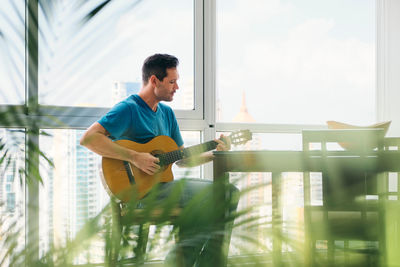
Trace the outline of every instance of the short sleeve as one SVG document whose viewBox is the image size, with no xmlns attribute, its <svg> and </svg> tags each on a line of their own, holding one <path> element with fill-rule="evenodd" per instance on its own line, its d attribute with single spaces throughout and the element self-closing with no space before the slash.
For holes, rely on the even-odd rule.
<svg viewBox="0 0 400 267">
<path fill-rule="evenodd" d="M 98 121 L 110 134 L 111 139 L 115 140 L 116 139 L 120 139 L 129 128 L 131 124 L 131 112 L 129 107 L 125 102 L 120 102 L 113 107 L 108 113 L 98 120 Z"/>
</svg>

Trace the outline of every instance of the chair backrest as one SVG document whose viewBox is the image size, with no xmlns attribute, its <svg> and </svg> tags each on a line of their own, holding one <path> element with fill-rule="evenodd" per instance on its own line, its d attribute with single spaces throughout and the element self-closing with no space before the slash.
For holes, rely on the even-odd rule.
<svg viewBox="0 0 400 267">
<path fill-rule="evenodd" d="M 307 177 L 309 184 L 309 190 L 316 191 L 315 188 L 320 188 L 319 191 L 322 191 L 322 205 L 330 207 L 350 207 L 361 199 L 369 197 L 377 197 L 378 192 L 377 179 L 375 174 L 360 172 L 349 170 L 345 171 L 335 166 L 327 166 L 326 171 L 320 174 L 320 179 L 313 183 L 313 179 L 310 179 L 310 173 Z M 367 156 L 369 151 L 378 150 L 383 150 L 384 146 L 384 129 L 343 129 L 337 130 L 330 129 L 328 130 L 304 130 L 302 133 L 303 151 L 320 151 L 319 156 L 326 157 L 330 152 L 343 150 L 348 151 L 350 155 L 359 156 Z M 311 196 L 309 202 L 313 202 Z M 312 174 L 315 176 L 319 174 Z"/>
<path fill-rule="evenodd" d="M 400 200 L 400 172 L 388 172 L 386 173 L 387 177 L 387 199 L 390 200 Z M 388 138 L 384 138 L 384 150 L 389 151 L 400 151 L 400 138 L 398 137 L 386 137 Z"/>
<path fill-rule="evenodd" d="M 334 150 L 345 150 L 357 152 L 367 152 L 376 149 L 383 149 L 384 135 L 384 129 L 333 129 L 331 130 L 303 130 L 302 135 L 303 149 L 304 151 L 317 150 L 325 151 Z M 312 144 L 318 145 L 313 148 Z M 336 144 L 336 147 L 333 145 Z"/>
<path fill-rule="evenodd" d="M 386 150 L 400 150 L 400 138 L 398 137 L 387 137 L 383 139 L 384 149 Z"/>
</svg>

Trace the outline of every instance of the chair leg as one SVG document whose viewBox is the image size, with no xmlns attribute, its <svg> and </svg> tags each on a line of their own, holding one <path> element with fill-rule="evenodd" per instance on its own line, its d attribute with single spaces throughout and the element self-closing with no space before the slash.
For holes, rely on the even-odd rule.
<svg viewBox="0 0 400 267">
<path fill-rule="evenodd" d="M 134 249 L 134 253 L 136 261 L 136 262 L 141 263 L 145 262 L 144 261 L 147 245 L 148 238 L 149 232 L 149 223 L 145 223 L 140 225 L 139 226 L 138 236 L 137 243 L 136 247 Z"/>
<path fill-rule="evenodd" d="M 345 266 L 348 266 L 350 262 L 349 259 L 349 242 L 350 241 L 346 240 L 344 242 L 344 262 Z"/>
<path fill-rule="evenodd" d="M 118 203 L 114 202 L 111 202 L 112 217 L 111 230 L 111 237 L 110 260 L 110 265 L 112 266 L 116 266 L 118 261 L 120 247 L 122 231 L 121 220 L 121 209 Z"/>
<path fill-rule="evenodd" d="M 333 266 L 334 266 L 335 258 L 335 244 L 334 240 L 328 240 L 328 252 L 327 250 L 328 256 L 328 262 Z"/>
</svg>

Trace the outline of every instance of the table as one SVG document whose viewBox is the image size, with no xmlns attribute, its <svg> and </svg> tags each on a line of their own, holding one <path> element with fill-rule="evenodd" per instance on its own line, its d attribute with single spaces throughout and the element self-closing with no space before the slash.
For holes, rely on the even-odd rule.
<svg viewBox="0 0 400 267">
<path fill-rule="evenodd" d="M 400 151 L 373 151 L 361 153 L 358 151 L 334 151 L 330 152 L 312 151 L 214 151 L 213 170 L 214 182 L 218 191 L 223 193 L 223 185 L 229 178 L 229 172 L 272 172 L 272 219 L 272 228 L 274 232 L 280 233 L 281 229 L 279 222 L 282 215 L 280 207 L 280 174 L 283 172 L 323 172 L 328 168 L 334 167 L 339 168 L 343 171 L 349 170 L 375 173 L 386 172 L 400 172 Z M 280 240 L 273 239 L 273 260 L 276 265 L 281 261 L 281 245 Z M 229 249 L 225 247 L 225 253 Z"/>
</svg>

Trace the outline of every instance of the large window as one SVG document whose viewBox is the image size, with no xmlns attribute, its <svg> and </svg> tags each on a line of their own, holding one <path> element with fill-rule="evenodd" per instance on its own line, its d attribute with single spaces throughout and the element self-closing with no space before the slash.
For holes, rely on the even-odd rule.
<svg viewBox="0 0 400 267">
<path fill-rule="evenodd" d="M 242 128 L 244 124 L 261 133 L 253 133 L 253 140 L 235 149 L 242 150 L 302 150 L 301 132 L 302 125 L 316 124 L 320 127 L 328 120 L 335 120 L 358 124 L 366 124 L 376 121 L 376 26 L 375 1 L 299 1 L 295 0 L 281 1 L 270 1 L 219 0 L 217 3 L 216 22 L 216 114 L 217 130 L 227 128 Z M 238 211 L 252 210 L 234 223 L 239 224 L 251 218 L 256 219 L 251 226 L 235 228 L 232 235 L 230 255 L 272 252 L 273 246 L 272 219 L 272 186 L 271 173 L 230 173 L 230 180 L 242 191 Z M 285 238 L 282 242 L 282 251 L 296 250 L 297 242 L 304 242 L 304 215 L 303 174 L 294 172 L 280 174 L 281 192 L 282 231 Z M 313 204 L 320 205 L 322 197 L 321 178 L 319 173 L 311 174 Z M 252 236 L 243 244 L 243 236 Z"/>
<path fill-rule="evenodd" d="M 0 139 L 0 143 L 16 143 L 15 152 L 6 167 L 4 160 L 0 162 L 0 236 L 8 229 L 21 230 L 16 240 L 20 248 L 27 247 L 39 258 L 55 247 L 62 246 L 77 233 L 87 220 L 95 216 L 105 206 L 109 199 L 101 183 L 101 158 L 79 145 L 79 139 L 85 129 L 117 102 L 141 88 L 141 65 L 146 57 L 154 53 L 171 53 L 180 59 L 180 87 L 171 105 L 176 112 L 186 147 L 210 140 L 221 133 L 249 127 L 253 133 L 253 140 L 235 150 L 301 150 L 301 130 L 308 126 L 322 127 L 328 119 L 362 125 L 384 118 L 376 113 L 395 110 L 392 106 L 379 107 L 383 93 L 388 100 L 391 94 L 378 86 L 393 82 L 386 76 L 397 71 L 383 68 L 392 55 L 381 49 L 390 47 L 389 28 L 378 24 L 393 22 L 385 16 L 390 6 L 379 0 L 251 0 L 191 0 L 51 1 L 0 0 Z M 231 173 L 231 180 L 244 192 L 239 203 L 239 212 L 254 206 L 254 210 L 238 220 L 232 236 L 230 255 L 271 251 L 272 173 Z M 282 173 L 282 216 L 285 230 L 294 240 L 301 240 L 303 206 L 302 173 Z M 191 177 L 212 178 L 212 164 L 200 167 L 184 169 L 173 166 L 174 178 Z M 91 252 L 76 261 L 96 263 L 104 259 L 104 249 L 100 238 Z M 311 193 L 314 204 L 319 205 L 321 197 L 321 175 L 312 173 L 311 182 L 317 185 Z M 25 172 L 30 177 L 37 176 L 37 169 L 41 173 L 42 184 L 24 184 Z M 246 236 L 252 236 L 260 246 L 251 247 L 243 241 Z M 259 216 L 255 227 L 238 224 Z M 0 238 L 0 259 L 8 249 Z M 29 148 L 29 142 L 38 143 L 41 151 Z M 50 135 L 36 136 L 44 130 Z M 0 154 L 8 149 L 1 146 Z"/>
<path fill-rule="evenodd" d="M 175 109 L 194 110 L 194 2 L 181 0 L 165 1 L 151 0 L 149 1 L 113 1 L 104 8 L 92 19 L 88 23 L 82 24 L 89 12 L 97 5 L 97 1 L 86 2 L 78 1 L 58 1 L 39 10 L 39 26 L 42 32 L 39 45 L 40 49 L 40 77 L 39 102 L 46 105 L 69 106 L 110 107 L 128 95 L 138 92 L 141 87 L 141 66 L 146 57 L 155 53 L 167 53 L 175 55 L 180 59 L 180 88 L 172 105 Z"/>
<path fill-rule="evenodd" d="M 218 122 L 238 122 L 238 115 L 244 97 L 251 117 L 245 122 L 260 123 L 308 124 L 323 124 L 328 120 L 336 120 L 362 124 L 373 122 L 376 118 L 375 103 L 376 75 L 376 35 L 375 0 L 361 1 L 357 0 L 307 1 L 272 1 L 218 0 L 217 5 L 217 96 Z"/>
</svg>

